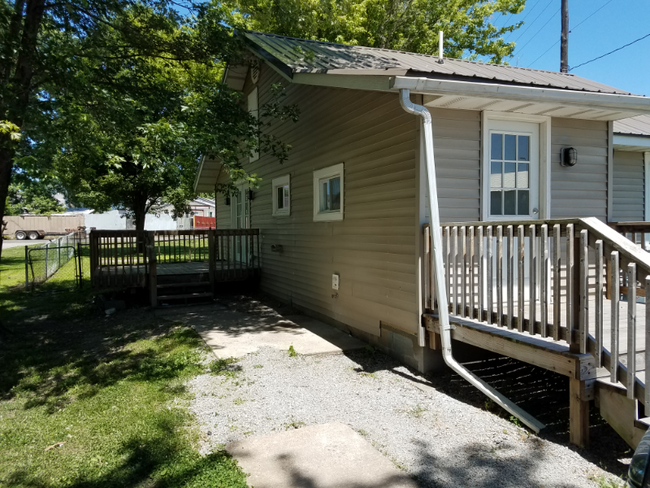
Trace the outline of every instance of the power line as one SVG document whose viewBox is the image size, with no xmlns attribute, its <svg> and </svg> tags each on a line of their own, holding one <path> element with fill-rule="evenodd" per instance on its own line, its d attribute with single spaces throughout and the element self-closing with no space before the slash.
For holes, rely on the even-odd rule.
<svg viewBox="0 0 650 488">
<path fill-rule="evenodd" d="M 519 55 L 520 54 L 526 46 L 533 40 L 534 40 L 537 35 L 538 34 L 547 26 L 550 21 L 554 19 L 555 15 L 559 13 L 561 9 L 558 9 L 547 21 L 521 48 L 519 51 Z"/>
<path fill-rule="evenodd" d="M 543 9 L 540 13 L 528 26 L 515 40 L 514 42 L 516 43 L 535 23 L 548 9 L 550 6 L 552 0 L 550 0 L 548 4 L 545 9 Z"/>
<path fill-rule="evenodd" d="M 583 63 L 569 69 L 571 71 L 585 65 L 605 57 L 623 49 L 640 41 L 650 37 L 650 32 L 648 34 L 631 42 L 609 52 Z"/>
<path fill-rule="evenodd" d="M 584 23 L 592 17 L 606 6 L 614 0 L 609 0 L 599 8 L 591 14 L 576 25 L 569 29 L 569 34 L 578 27 Z M 528 67 L 532 67 L 535 63 L 545 55 L 552 49 L 559 44 L 560 40 L 558 40 L 551 45 L 546 51 L 536 58 L 533 62 L 528 65 Z"/>
<path fill-rule="evenodd" d="M 535 8 L 536 8 L 538 4 L 539 6 L 540 0 L 537 0 L 533 6 L 528 11 L 521 21 L 522 22 L 526 21 L 525 20 Z M 505 40 L 512 35 L 513 32 L 509 32 L 506 36 L 506 39 L 503 40 Z"/>
</svg>

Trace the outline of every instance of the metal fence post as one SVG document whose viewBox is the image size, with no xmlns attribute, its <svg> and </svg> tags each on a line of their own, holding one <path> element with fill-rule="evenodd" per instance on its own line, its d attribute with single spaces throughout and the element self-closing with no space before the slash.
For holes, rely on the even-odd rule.
<svg viewBox="0 0 650 488">
<path fill-rule="evenodd" d="M 29 246 L 25 245 L 25 289 L 29 289 L 29 262 L 28 264 L 29 258 Z"/>
</svg>

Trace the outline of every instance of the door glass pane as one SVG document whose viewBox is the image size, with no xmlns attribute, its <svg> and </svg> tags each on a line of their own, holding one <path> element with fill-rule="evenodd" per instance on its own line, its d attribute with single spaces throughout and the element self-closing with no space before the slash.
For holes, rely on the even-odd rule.
<svg viewBox="0 0 650 488">
<path fill-rule="evenodd" d="M 503 158 L 502 153 L 502 142 L 503 134 L 491 134 L 491 159 L 495 159 L 500 160 Z"/>
<path fill-rule="evenodd" d="M 508 191 L 503 191 L 504 197 L 504 215 L 516 215 L 516 190 L 512 190 Z"/>
<path fill-rule="evenodd" d="M 501 198 L 502 192 L 500 191 L 491 191 L 491 195 L 490 212 L 493 215 L 502 215 L 502 202 Z"/>
<path fill-rule="evenodd" d="M 490 187 L 495 188 L 501 188 L 502 184 L 502 169 L 501 162 L 497 162 L 493 161 L 491 164 Z"/>
<path fill-rule="evenodd" d="M 518 136 L 518 161 L 529 161 L 530 159 L 529 155 L 530 137 L 528 136 Z"/>
<path fill-rule="evenodd" d="M 517 188 L 529 188 L 529 163 L 521 163 L 518 165 L 517 180 Z"/>
<path fill-rule="evenodd" d="M 519 190 L 518 193 L 518 215 L 530 215 L 529 198 L 529 190 Z"/>
<path fill-rule="evenodd" d="M 517 136 L 513 135 L 505 134 L 505 155 L 504 159 L 512 161 L 516 160 L 516 140 Z"/>
<path fill-rule="evenodd" d="M 504 163 L 504 167 L 503 186 L 505 188 L 515 188 L 515 177 L 516 163 Z"/>
</svg>

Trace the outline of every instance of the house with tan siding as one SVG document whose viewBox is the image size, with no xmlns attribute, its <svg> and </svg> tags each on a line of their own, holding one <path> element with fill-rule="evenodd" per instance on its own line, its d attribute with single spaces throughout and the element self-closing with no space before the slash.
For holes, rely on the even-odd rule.
<svg viewBox="0 0 650 488">
<path fill-rule="evenodd" d="M 623 207 L 615 203 L 619 190 L 628 191 L 623 172 L 612 171 L 618 154 L 613 127 L 615 121 L 650 113 L 650 99 L 569 74 L 487 64 L 416 54 L 303 40 L 252 32 L 242 32 L 250 51 L 250 62 L 226 69 L 225 82 L 243 94 L 253 112 L 270 100 L 272 84 L 283 84 L 287 95 L 283 103 L 296 105 L 301 112 L 298 123 L 288 121 L 275 125 L 272 133 L 293 147 L 283 165 L 268 154 L 252 154 L 244 168 L 262 178 L 258 189 L 242 185 L 233 197 L 216 196 L 217 229 L 258 228 L 261 231 L 261 290 L 390 352 L 422 372 L 441 362 L 422 319 L 427 307 L 423 260 L 428 247 L 423 239 L 423 225 L 429 221 L 424 129 L 419 117 L 406 112 L 400 103 L 401 93 L 430 113 L 439 211 L 442 222 L 495 222 L 594 217 L 604 222 L 623 218 Z M 211 192 L 227 179 L 218 159 L 204 158 L 196 182 L 197 192 Z M 630 166 L 622 155 L 620 170 Z"/>
</svg>

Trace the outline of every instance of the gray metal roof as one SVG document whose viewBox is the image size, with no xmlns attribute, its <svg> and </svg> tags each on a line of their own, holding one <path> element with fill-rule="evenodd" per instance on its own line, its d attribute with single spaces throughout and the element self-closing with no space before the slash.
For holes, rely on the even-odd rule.
<svg viewBox="0 0 650 488">
<path fill-rule="evenodd" d="M 641 115 L 635 117 L 614 121 L 614 133 L 618 134 L 627 135 L 647 136 L 650 137 L 650 115 Z"/>
<path fill-rule="evenodd" d="M 293 38 L 269 34 L 246 31 L 242 33 L 257 53 L 290 76 L 297 73 L 316 73 L 374 75 L 383 74 L 390 76 L 425 76 L 431 78 L 460 79 L 474 79 L 482 81 L 528 86 L 545 87 L 587 92 L 630 95 L 630 93 L 571 74 L 522 68 L 504 65 L 497 65 L 445 58 L 443 64 L 439 63 L 439 58 L 435 56 L 359 46 L 352 46 Z"/>
</svg>

